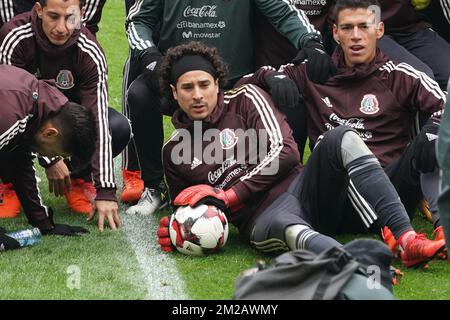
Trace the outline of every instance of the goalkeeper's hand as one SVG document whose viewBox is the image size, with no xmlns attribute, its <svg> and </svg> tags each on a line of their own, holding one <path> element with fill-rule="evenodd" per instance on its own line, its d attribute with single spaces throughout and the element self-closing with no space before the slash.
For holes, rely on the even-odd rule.
<svg viewBox="0 0 450 320">
<path fill-rule="evenodd" d="M 170 238 L 169 229 L 169 223 L 170 221 L 168 216 L 163 216 L 165 217 L 161 218 L 159 226 L 157 231 L 158 243 L 160 244 L 161 248 L 164 252 L 170 252 L 174 250 L 174 246 L 173 246 Z"/>
</svg>

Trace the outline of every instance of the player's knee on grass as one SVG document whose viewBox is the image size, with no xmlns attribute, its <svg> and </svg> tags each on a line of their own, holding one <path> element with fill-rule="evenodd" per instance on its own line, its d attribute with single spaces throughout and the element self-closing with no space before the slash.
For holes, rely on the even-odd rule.
<svg viewBox="0 0 450 320">
<path fill-rule="evenodd" d="M 264 252 L 284 251 L 292 249 L 289 245 L 285 236 L 285 232 L 288 226 L 299 224 L 304 225 L 308 225 L 299 215 L 285 211 L 281 209 L 277 212 L 272 210 L 271 214 L 262 215 L 262 217 L 258 218 L 254 226 L 251 238 L 251 242 L 257 250 Z"/>
<path fill-rule="evenodd" d="M 131 125 L 129 119 L 122 114 L 111 108 L 108 108 L 108 117 L 110 130 L 112 137 L 112 145 L 113 157 L 116 157 L 128 144 L 132 137 L 132 132 Z"/>
<path fill-rule="evenodd" d="M 141 75 L 132 82 L 128 89 L 127 94 L 127 100 L 128 106 L 130 110 L 131 117 L 134 118 L 138 117 L 144 113 L 146 108 L 148 108 L 152 96 L 154 96 L 150 90 L 145 83 Z"/>
</svg>

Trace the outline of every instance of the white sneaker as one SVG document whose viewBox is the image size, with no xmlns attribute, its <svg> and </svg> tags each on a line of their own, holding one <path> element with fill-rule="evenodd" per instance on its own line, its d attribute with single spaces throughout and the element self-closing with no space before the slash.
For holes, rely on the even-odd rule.
<svg viewBox="0 0 450 320">
<path fill-rule="evenodd" d="M 162 201 L 161 197 L 162 197 L 161 191 L 157 189 L 153 189 L 145 188 L 142 194 L 140 199 L 137 204 L 127 209 L 126 214 L 135 214 L 148 215 L 152 214 L 161 207 L 162 207 L 161 203 Z"/>
</svg>

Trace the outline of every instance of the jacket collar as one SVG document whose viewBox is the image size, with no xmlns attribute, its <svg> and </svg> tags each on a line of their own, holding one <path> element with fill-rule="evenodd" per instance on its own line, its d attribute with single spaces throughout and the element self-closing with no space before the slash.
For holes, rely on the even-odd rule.
<svg viewBox="0 0 450 320">
<path fill-rule="evenodd" d="M 379 48 L 376 49 L 376 53 L 375 57 L 373 61 L 367 64 L 355 65 L 357 66 L 349 67 L 345 64 L 344 54 L 341 46 L 337 46 L 332 56 L 333 61 L 336 65 L 338 69 L 338 73 L 329 80 L 338 82 L 342 80 L 347 81 L 350 79 L 356 80 L 366 78 L 373 74 L 375 72 L 384 64 L 388 61 L 388 60 L 384 53 L 383 54 Z"/>
</svg>

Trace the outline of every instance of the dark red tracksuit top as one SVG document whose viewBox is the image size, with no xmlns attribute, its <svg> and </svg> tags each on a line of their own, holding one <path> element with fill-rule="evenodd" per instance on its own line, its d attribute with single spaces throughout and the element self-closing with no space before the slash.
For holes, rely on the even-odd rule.
<svg viewBox="0 0 450 320">
<path fill-rule="evenodd" d="M 0 63 L 14 65 L 24 69 L 42 79 L 54 79 L 57 87 L 71 100 L 92 109 L 97 123 L 98 133 L 95 152 L 92 159 L 91 164 L 94 182 L 97 190 L 96 200 L 116 200 L 116 187 L 113 167 L 111 137 L 109 130 L 108 116 L 107 66 L 105 57 L 100 46 L 93 35 L 83 26 L 75 31 L 65 44 L 61 46 L 56 46 L 50 43 L 42 29 L 42 24 L 35 11 L 17 15 L 0 29 Z"/>
<path fill-rule="evenodd" d="M 54 85 L 53 81 L 38 80 L 31 74 L 22 69 L 7 65 L 0 65 L 0 122 L 0 175 L 3 179 L 13 182 L 16 191 L 30 224 L 45 229 L 50 229 L 52 225 L 49 218 L 47 208 L 42 204 L 36 180 L 36 172 L 33 166 L 33 157 L 27 149 L 27 140 L 31 139 L 43 122 L 47 120 L 49 116 L 58 111 L 68 100 Z"/>
<path fill-rule="evenodd" d="M 232 187 L 244 205 L 242 209 L 227 216 L 228 220 L 239 228 L 242 233 L 248 235 L 254 218 L 258 215 L 282 193 L 300 170 L 299 155 L 296 144 L 291 135 L 291 130 L 284 117 L 274 106 L 268 94 L 254 85 L 248 85 L 219 94 L 218 103 L 210 116 L 203 121 L 193 123 L 180 108 L 171 118 L 176 130 L 163 148 L 163 166 L 172 202 L 178 194 L 187 187 L 200 184 L 206 184 L 226 190 Z M 255 146 L 259 146 L 260 154 L 258 158 L 252 157 Z M 214 148 L 216 161 L 210 161 L 209 156 Z M 243 133 L 247 133 L 250 138 L 245 138 Z M 182 152 L 183 146 L 188 152 Z"/>
<path fill-rule="evenodd" d="M 446 99 L 445 95 L 435 81 L 405 63 L 395 63 L 391 61 L 378 49 L 373 63 L 348 68 L 345 64 L 342 50 L 338 46 L 332 58 L 338 67 L 338 74 L 332 77 L 323 85 L 315 84 L 307 78 L 305 63 L 297 66 L 290 64 L 279 69 L 296 82 L 298 88 L 305 98 L 308 120 L 307 124 L 308 136 L 314 143 L 321 134 L 339 125 L 346 125 L 355 129 L 369 148 L 379 160 L 383 167 L 401 155 L 414 134 L 418 133 L 417 120 L 418 112 L 431 116 L 435 122 L 439 122 Z M 264 84 L 264 76 L 268 73 L 273 72 L 273 68 L 263 67 L 252 75 L 244 77 L 239 83 Z"/>
</svg>

